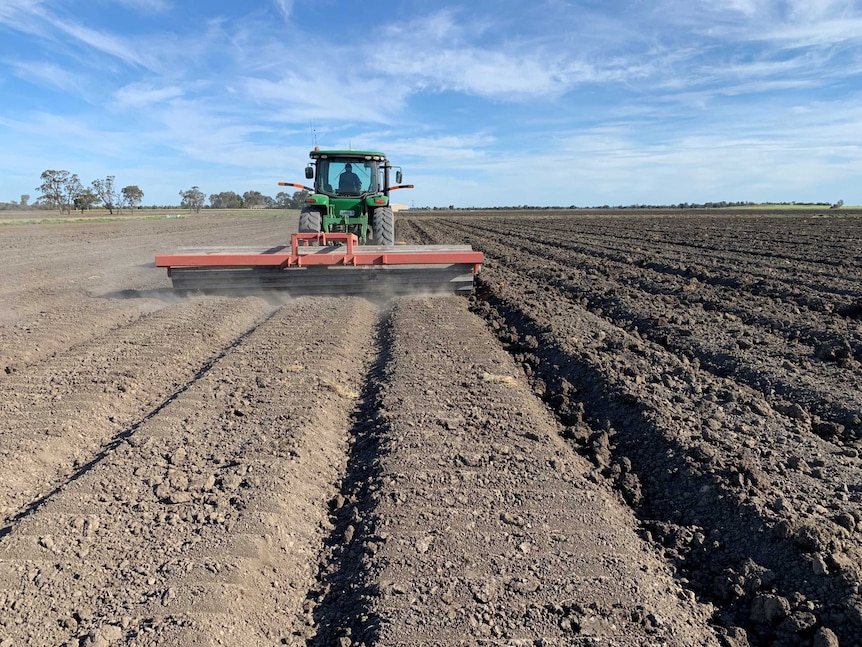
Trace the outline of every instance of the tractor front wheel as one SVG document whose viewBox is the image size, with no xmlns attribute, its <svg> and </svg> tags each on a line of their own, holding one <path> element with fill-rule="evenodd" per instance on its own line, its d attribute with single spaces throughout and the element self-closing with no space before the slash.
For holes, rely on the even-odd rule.
<svg viewBox="0 0 862 647">
<path fill-rule="evenodd" d="M 372 224 L 372 234 L 373 244 L 391 246 L 395 244 L 395 224 L 394 215 L 390 206 L 375 209 L 373 213 Z"/>
<path fill-rule="evenodd" d="M 321 231 L 322 221 L 322 213 L 317 209 L 308 208 L 301 211 L 299 218 L 299 224 L 298 229 L 299 233 L 317 233 Z"/>
</svg>

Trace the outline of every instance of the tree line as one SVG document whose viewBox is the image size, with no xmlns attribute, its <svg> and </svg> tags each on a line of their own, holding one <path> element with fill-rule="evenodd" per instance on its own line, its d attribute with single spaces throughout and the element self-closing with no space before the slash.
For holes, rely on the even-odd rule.
<svg viewBox="0 0 862 647">
<path fill-rule="evenodd" d="M 65 170 L 45 170 L 41 175 L 42 184 L 35 189 L 41 194 L 31 206 L 29 194 L 22 194 L 20 203 L 0 203 L 0 209 L 15 208 L 56 208 L 61 214 L 79 210 L 83 212 L 101 206 L 111 214 L 126 207 L 133 209 L 140 205 L 145 194 L 136 184 L 117 188 L 115 176 L 110 175 L 103 179 L 93 180 L 89 186 L 84 186 L 78 175 Z M 241 195 L 233 191 L 225 191 L 209 195 L 209 208 L 222 209 L 263 208 L 292 209 L 301 208 L 309 192 L 303 189 L 292 193 L 280 192 L 274 198 L 263 194 L 259 191 L 247 191 Z M 189 189 L 178 191 L 181 198 L 180 207 L 197 212 L 206 207 L 207 197 L 197 185 Z"/>
<path fill-rule="evenodd" d="M 226 191 L 210 194 L 208 198 L 210 209 L 301 209 L 309 192 L 303 189 L 292 194 L 283 191 L 278 193 L 275 198 L 263 194 L 259 191 L 246 191 L 241 195 L 233 191 Z M 198 212 L 206 206 L 207 197 L 198 186 L 194 186 L 190 189 L 179 191 L 181 199 L 181 207 Z"/>
<path fill-rule="evenodd" d="M 133 209 L 143 200 L 144 192 L 136 185 L 131 185 L 118 189 L 115 185 L 115 176 L 110 175 L 103 179 L 96 179 L 86 188 L 77 175 L 65 170 L 46 170 L 41 175 L 42 184 L 36 190 L 42 192 L 38 200 L 50 207 L 58 209 L 60 213 L 70 213 L 74 209 L 83 212 L 101 204 L 112 214 L 126 206 Z"/>
</svg>

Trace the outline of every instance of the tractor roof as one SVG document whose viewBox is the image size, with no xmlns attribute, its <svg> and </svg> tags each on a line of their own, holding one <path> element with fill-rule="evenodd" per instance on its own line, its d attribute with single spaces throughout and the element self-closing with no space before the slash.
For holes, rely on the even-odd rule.
<svg viewBox="0 0 862 647">
<path fill-rule="evenodd" d="M 371 159 L 382 160 L 386 158 L 385 154 L 381 152 L 369 151 L 345 150 L 314 150 L 310 152 L 310 157 L 313 159 L 333 157 L 342 158 L 351 158 L 360 160 Z"/>
</svg>

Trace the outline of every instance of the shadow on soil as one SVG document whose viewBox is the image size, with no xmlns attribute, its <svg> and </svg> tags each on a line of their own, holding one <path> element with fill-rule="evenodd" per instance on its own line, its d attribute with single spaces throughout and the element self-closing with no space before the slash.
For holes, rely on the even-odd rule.
<svg viewBox="0 0 862 647">
<path fill-rule="evenodd" d="M 95 295 L 99 298 L 108 299 L 119 299 L 123 300 L 130 299 L 156 299 L 168 302 L 176 302 L 185 295 L 179 294 L 171 288 L 157 288 L 148 290 L 140 290 L 126 289 Z"/>
</svg>

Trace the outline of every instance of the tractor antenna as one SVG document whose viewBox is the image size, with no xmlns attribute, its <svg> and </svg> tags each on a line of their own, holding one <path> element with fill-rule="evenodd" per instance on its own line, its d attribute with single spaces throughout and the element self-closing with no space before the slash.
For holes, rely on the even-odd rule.
<svg viewBox="0 0 862 647">
<path fill-rule="evenodd" d="M 313 122 L 314 121 L 310 121 L 310 127 L 312 138 L 312 146 L 315 147 L 317 146 L 317 132 L 314 127 Z"/>
</svg>

